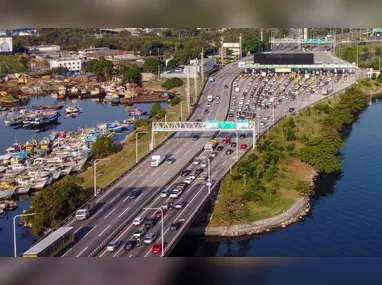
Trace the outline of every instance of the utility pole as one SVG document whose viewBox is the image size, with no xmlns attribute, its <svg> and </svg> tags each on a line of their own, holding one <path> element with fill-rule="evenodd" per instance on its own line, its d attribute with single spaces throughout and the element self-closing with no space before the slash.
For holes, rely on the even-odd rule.
<svg viewBox="0 0 382 285">
<path fill-rule="evenodd" d="M 190 71 L 188 68 L 187 77 L 187 102 L 188 110 L 188 114 L 190 114 L 190 75 L 189 71 Z"/>
<path fill-rule="evenodd" d="M 260 40 L 263 41 L 263 28 L 260 28 Z"/>
<path fill-rule="evenodd" d="M 224 43 L 224 39 L 222 36 L 220 40 L 221 44 L 220 52 L 221 60 L 221 61 L 222 66 L 224 62 L 224 49 L 223 45 Z"/>
<path fill-rule="evenodd" d="M 242 56 L 242 33 L 240 33 L 239 42 L 239 53 L 240 53 L 239 57 L 241 60 Z M 261 34 L 261 40 L 263 37 L 261 32 Z"/>
<path fill-rule="evenodd" d="M 197 80 L 198 76 L 197 67 L 197 58 L 194 62 L 195 73 L 194 76 L 194 84 L 195 92 L 194 99 L 197 95 Z"/>
<path fill-rule="evenodd" d="M 204 82 L 204 48 L 202 48 L 201 55 L 201 63 L 200 65 L 201 69 L 201 73 L 202 85 Z"/>
</svg>

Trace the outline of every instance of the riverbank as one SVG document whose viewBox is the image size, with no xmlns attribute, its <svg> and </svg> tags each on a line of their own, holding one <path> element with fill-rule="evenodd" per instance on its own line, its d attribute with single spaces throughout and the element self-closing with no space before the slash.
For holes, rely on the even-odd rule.
<svg viewBox="0 0 382 285">
<path fill-rule="evenodd" d="M 339 151 L 343 144 L 342 136 L 345 127 L 350 125 L 367 104 L 365 98 L 371 95 L 380 93 L 379 83 L 366 80 L 342 94 L 326 100 L 302 111 L 296 115 L 282 120 L 264 136 L 260 140 L 256 150 L 248 152 L 245 156 L 234 168 L 232 174 L 226 176 L 222 183 L 217 200 L 213 207 L 213 212 L 207 225 L 188 230 L 191 235 L 221 236 L 230 237 L 255 234 L 268 231 L 274 228 L 284 227 L 300 219 L 309 212 L 310 205 L 306 198 L 314 194 L 315 180 L 320 173 L 333 173 L 341 170 L 341 157 Z"/>
</svg>

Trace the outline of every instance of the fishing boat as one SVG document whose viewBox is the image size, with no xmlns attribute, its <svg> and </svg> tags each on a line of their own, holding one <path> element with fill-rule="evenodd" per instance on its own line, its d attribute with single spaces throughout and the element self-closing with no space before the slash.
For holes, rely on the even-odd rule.
<svg viewBox="0 0 382 285">
<path fill-rule="evenodd" d="M 16 188 L 15 193 L 18 195 L 25 195 L 29 194 L 30 189 L 31 191 L 31 187 L 30 185 L 26 185 L 24 186 L 20 186 Z"/>
<path fill-rule="evenodd" d="M 4 183 L 0 184 L 0 199 L 8 199 L 12 197 L 15 192 L 16 188 L 15 186 L 6 184 L 7 183 Z"/>
<path fill-rule="evenodd" d="M 50 177 L 46 178 L 31 178 L 30 180 L 32 184 L 31 189 L 32 190 L 38 191 L 42 190 L 45 186 L 49 185 L 52 181 L 52 178 Z"/>
<path fill-rule="evenodd" d="M 70 88 L 70 91 L 71 95 L 77 95 L 79 93 L 79 89 L 76 87 L 74 86 Z"/>
<path fill-rule="evenodd" d="M 46 125 L 56 121 L 57 121 L 58 117 L 59 119 L 60 113 L 56 111 L 51 111 L 45 112 L 41 117 L 37 117 L 33 120 L 31 121 L 29 125 L 32 127 L 36 127 Z"/>
<path fill-rule="evenodd" d="M 82 95 L 88 94 L 87 93 L 87 89 L 86 88 L 82 88 L 80 92 Z"/>
<path fill-rule="evenodd" d="M 27 141 L 25 144 L 25 150 L 27 153 L 31 153 L 34 152 L 34 151 L 38 145 L 37 141 L 35 140 L 30 140 L 32 141 Z"/>
<path fill-rule="evenodd" d="M 14 117 L 14 116 L 4 121 L 6 126 L 15 126 L 22 125 L 23 123 L 23 117 L 19 116 L 21 117 Z"/>
<path fill-rule="evenodd" d="M 91 88 L 90 95 L 95 96 L 96 96 L 100 94 L 100 89 L 98 88 L 93 88 L 92 90 Z"/>
<path fill-rule="evenodd" d="M 79 113 L 82 112 L 82 108 L 79 108 L 75 106 L 68 106 L 65 110 L 67 114 Z"/>
<path fill-rule="evenodd" d="M 116 102 L 118 100 L 119 103 L 120 101 L 120 99 L 118 95 L 117 94 L 109 93 L 105 96 L 105 101 L 110 102 Z"/>
<path fill-rule="evenodd" d="M 59 133 L 57 131 L 53 131 L 49 136 L 50 141 L 52 141 L 52 142 L 58 137 Z"/>
<path fill-rule="evenodd" d="M 5 152 L 8 154 L 14 154 L 18 152 L 22 151 L 22 145 L 16 142 L 17 143 L 12 144 L 11 146 L 7 148 Z"/>
<path fill-rule="evenodd" d="M 75 165 L 72 170 L 71 172 L 79 172 L 85 164 L 88 158 L 86 157 L 75 161 Z"/>
<path fill-rule="evenodd" d="M 57 100 L 58 99 L 64 99 L 66 95 L 66 87 L 62 86 L 60 86 L 58 90 Z"/>
<path fill-rule="evenodd" d="M 117 123 L 107 123 L 98 125 L 98 127 L 100 130 L 104 130 L 106 129 L 116 132 L 121 132 L 123 130 L 124 126 L 116 122 Z"/>
<path fill-rule="evenodd" d="M 7 166 L 7 173 L 11 171 L 21 171 L 25 169 L 27 167 L 24 164 L 20 163 L 14 163 L 16 164 L 11 164 Z"/>
</svg>

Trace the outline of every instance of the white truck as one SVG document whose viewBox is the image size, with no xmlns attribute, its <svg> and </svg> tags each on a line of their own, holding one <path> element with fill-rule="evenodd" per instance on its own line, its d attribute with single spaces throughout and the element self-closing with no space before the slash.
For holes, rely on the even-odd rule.
<svg viewBox="0 0 382 285">
<path fill-rule="evenodd" d="M 217 144 L 217 140 L 216 139 L 212 139 L 210 140 L 205 144 L 204 149 L 206 151 L 212 151 L 216 148 Z"/>
<path fill-rule="evenodd" d="M 160 165 L 165 159 L 165 153 L 159 153 L 152 155 L 151 161 L 151 165 L 152 167 L 156 167 L 160 166 Z"/>
<path fill-rule="evenodd" d="M 235 90 L 235 92 L 240 92 L 240 88 L 238 87 L 236 87 Z"/>
<path fill-rule="evenodd" d="M 91 202 L 89 202 L 83 207 L 77 210 L 76 213 L 75 218 L 76 216 L 76 220 L 84 220 L 88 218 L 88 217 L 92 215 L 95 210 L 95 201 Z"/>
</svg>

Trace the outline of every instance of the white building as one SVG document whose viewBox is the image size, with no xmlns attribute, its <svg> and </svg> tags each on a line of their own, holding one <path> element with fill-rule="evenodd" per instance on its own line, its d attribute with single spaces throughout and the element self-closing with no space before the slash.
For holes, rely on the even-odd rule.
<svg viewBox="0 0 382 285">
<path fill-rule="evenodd" d="M 53 68 L 64 67 L 68 68 L 69 71 L 79 71 L 81 70 L 82 60 L 77 57 L 70 57 L 72 58 L 67 57 L 69 58 L 64 58 L 54 59 L 49 61 L 50 66 L 51 70 Z"/>
<path fill-rule="evenodd" d="M 201 72 L 200 59 L 195 59 L 197 60 L 190 60 L 190 64 L 185 66 L 183 70 L 184 75 L 185 74 L 189 73 L 190 75 L 190 77 L 194 77 L 196 72 L 199 73 Z M 211 71 L 215 68 L 216 63 L 216 59 L 214 58 L 205 58 L 203 59 L 204 67 L 204 73 L 207 73 Z M 196 66 L 195 68 L 195 64 L 196 62 Z"/>
</svg>

